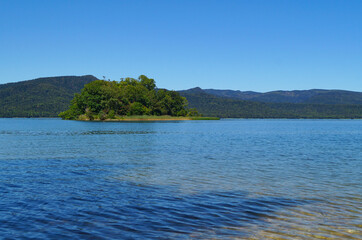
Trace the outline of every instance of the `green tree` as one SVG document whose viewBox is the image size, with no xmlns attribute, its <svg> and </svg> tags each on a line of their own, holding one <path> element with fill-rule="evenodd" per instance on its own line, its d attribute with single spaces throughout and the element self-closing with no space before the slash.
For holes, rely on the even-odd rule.
<svg viewBox="0 0 362 240">
<path fill-rule="evenodd" d="M 138 79 L 142 85 L 146 87 L 149 91 L 154 90 L 156 86 L 154 79 L 150 79 L 145 76 L 146 75 L 140 75 Z"/>
<path fill-rule="evenodd" d="M 114 118 L 118 115 L 159 115 L 182 116 L 188 115 L 187 102 L 185 98 L 180 96 L 178 92 L 161 89 L 157 89 L 154 79 L 150 79 L 142 74 L 138 79 L 128 78 L 121 79 L 120 82 L 113 81 L 97 80 L 85 85 L 80 94 L 76 94 L 68 110 L 58 115 L 64 119 L 97 119 L 104 120 L 107 118 Z"/>
</svg>

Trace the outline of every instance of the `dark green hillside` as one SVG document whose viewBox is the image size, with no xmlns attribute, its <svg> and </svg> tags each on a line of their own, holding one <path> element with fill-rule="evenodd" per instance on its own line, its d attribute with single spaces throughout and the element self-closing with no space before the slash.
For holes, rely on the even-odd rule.
<svg viewBox="0 0 362 240">
<path fill-rule="evenodd" d="M 40 78 L 32 80 L 5 84 L 0 85 L 0 117 L 57 117 L 60 112 L 67 109 L 71 100 L 74 96 L 74 94 L 80 92 L 84 85 L 98 79 L 96 77 L 89 75 L 84 76 L 72 76 L 56 77 Z"/>
<path fill-rule="evenodd" d="M 306 104 L 284 103 L 267 103 L 239 100 L 228 98 L 222 98 L 209 94 L 198 88 L 185 91 L 180 91 L 181 95 L 187 98 L 190 107 L 195 108 L 203 115 L 227 118 L 362 118 L 362 105 L 342 105 L 338 104 L 334 105 L 330 104 Z"/>
<path fill-rule="evenodd" d="M 256 98 L 264 93 L 250 91 L 230 90 L 209 89 L 194 88 L 193 89 L 183 90 L 186 92 L 192 91 L 195 89 L 199 89 L 204 91 L 206 93 L 216 96 L 225 98 L 229 98 L 243 100 L 249 100 L 255 98 Z"/>
<path fill-rule="evenodd" d="M 361 92 L 357 92 L 338 90 L 331 90 L 329 91 L 322 92 L 319 94 L 317 94 L 309 98 L 305 103 L 311 103 L 330 104 L 362 104 L 362 94 Z"/>
<path fill-rule="evenodd" d="M 362 118 L 362 93 L 356 92 L 337 90 L 316 90 L 294 91 L 276 91 L 265 93 L 235 91 L 229 90 L 203 90 L 199 88 L 195 88 L 183 91 L 179 91 L 181 95 L 187 98 L 189 108 L 195 108 L 205 116 L 256 118 Z M 75 76 L 40 78 L 38 79 L 14 83 L 4 84 L 0 85 L 0 117 L 57 117 L 59 113 L 68 109 L 70 103 L 73 98 L 75 93 L 80 93 L 85 84 L 86 84 L 98 79 L 88 74 L 87 76 Z M 142 109 L 148 114 L 157 115 L 156 110 L 163 114 L 168 114 L 173 115 L 176 110 L 171 109 L 172 104 L 166 96 L 169 92 L 161 89 L 157 96 L 165 100 L 159 101 L 150 95 L 146 99 L 152 99 L 156 105 L 152 104 L 141 97 L 141 99 L 130 99 L 129 103 L 138 102 L 142 104 Z M 134 103 L 130 109 L 137 112 L 135 109 L 141 105 Z M 168 93 L 162 98 L 160 93 Z M 133 80 L 132 84 L 137 85 Z M 128 87 L 131 91 L 133 87 Z M 142 89 L 136 88 L 137 91 Z"/>
<path fill-rule="evenodd" d="M 225 98 L 229 98 L 241 100 L 245 100 L 257 102 L 278 103 L 303 103 L 326 104 L 362 104 L 362 92 L 357 92 L 338 90 L 322 90 L 318 89 L 306 90 L 282 91 L 274 91 L 263 93 L 248 91 L 221 90 L 209 89 L 205 89 L 204 91 L 209 94 L 216 96 Z M 191 89 L 185 91 L 193 91 Z"/>
</svg>

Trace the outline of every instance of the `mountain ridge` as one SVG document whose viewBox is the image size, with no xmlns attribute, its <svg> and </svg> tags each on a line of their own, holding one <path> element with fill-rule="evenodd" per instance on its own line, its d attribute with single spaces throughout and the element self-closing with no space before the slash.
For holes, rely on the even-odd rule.
<svg viewBox="0 0 362 240">
<path fill-rule="evenodd" d="M 98 79 L 91 75 L 85 75 L 83 76 L 70 76 L 46 77 L 12 83 L 2 84 L 0 86 L 0 117 L 56 117 L 60 112 L 65 110 L 69 105 L 74 96 L 74 94 L 80 92 L 84 85 Z"/>
<path fill-rule="evenodd" d="M 180 91 L 179 93 L 189 101 L 189 107 L 198 109 L 197 110 L 206 116 L 225 118 L 275 118 L 298 119 L 362 119 L 362 104 L 319 104 L 297 103 L 278 103 L 256 102 L 230 98 L 221 97 L 213 95 L 199 89 L 196 92 L 194 88 L 192 91 Z"/>
<path fill-rule="evenodd" d="M 329 90 L 319 89 L 284 91 L 279 90 L 263 93 L 251 91 L 204 89 L 197 87 L 191 89 L 178 91 L 181 95 L 187 98 L 190 108 L 195 108 L 201 113 L 206 116 L 245 118 L 362 118 L 362 93 L 358 92 L 343 90 Z M 85 75 L 83 76 L 70 76 L 44 77 L 30 80 L 0 84 L 0 117 L 57 117 L 59 113 L 65 111 L 69 106 L 74 94 L 80 92 L 84 85 L 98 79 L 91 75 Z"/>
<path fill-rule="evenodd" d="M 255 102 L 278 103 L 297 103 L 320 104 L 362 104 L 362 92 L 343 90 L 309 89 L 311 90 L 290 90 L 292 91 L 279 90 L 262 93 L 262 92 L 249 91 L 231 90 L 209 89 L 202 89 L 199 87 L 186 90 L 181 90 L 178 92 L 188 92 L 203 91 L 209 94 L 220 97 L 227 98 L 242 100 L 246 100 Z"/>
</svg>

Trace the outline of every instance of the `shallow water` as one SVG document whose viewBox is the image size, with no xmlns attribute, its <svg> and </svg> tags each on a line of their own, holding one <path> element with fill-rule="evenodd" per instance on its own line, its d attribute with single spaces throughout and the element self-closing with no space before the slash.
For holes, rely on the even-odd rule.
<svg viewBox="0 0 362 240">
<path fill-rule="evenodd" d="M 362 173 L 362 120 L 238 120 L 159 122 L 87 122 L 63 121 L 56 119 L 0 119 L 0 238 L 89 239 L 187 239 L 191 238 L 216 239 L 362 239 L 362 217 Z"/>
</svg>

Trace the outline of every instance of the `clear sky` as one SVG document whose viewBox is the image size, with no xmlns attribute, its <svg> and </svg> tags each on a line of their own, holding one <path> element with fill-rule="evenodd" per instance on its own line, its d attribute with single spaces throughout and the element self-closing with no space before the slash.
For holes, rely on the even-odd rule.
<svg viewBox="0 0 362 240">
<path fill-rule="evenodd" d="M 137 77 L 142 74 L 155 79 L 158 87 L 177 90 L 195 87 L 225 89 L 263 91 L 322 88 L 362 91 L 362 0 L 311 0 L 287 0 L 283 1 L 271 0 L 234 0 L 188 0 L 166 0 L 162 1 L 150 0 L 101 0 L 97 1 L 87 0 L 0 0 L 0 83 L 14 82 L 49 76 L 92 74 L 99 78 L 103 76 L 113 80 L 118 80 L 122 77 Z"/>
</svg>

